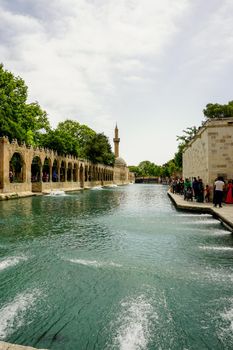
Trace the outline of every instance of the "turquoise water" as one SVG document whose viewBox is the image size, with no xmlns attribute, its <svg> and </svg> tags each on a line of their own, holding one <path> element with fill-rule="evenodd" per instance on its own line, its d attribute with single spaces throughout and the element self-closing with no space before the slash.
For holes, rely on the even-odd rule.
<svg viewBox="0 0 233 350">
<path fill-rule="evenodd" d="M 0 202 L 0 340 L 43 348 L 61 350 L 110 349 L 133 350 L 151 349 L 166 350 L 176 350 L 233 349 L 233 237 L 219 222 L 208 215 L 199 215 L 176 211 L 166 194 L 167 188 L 159 185 L 133 185 L 131 186 L 79 192 L 61 196 L 45 196 Z"/>
</svg>

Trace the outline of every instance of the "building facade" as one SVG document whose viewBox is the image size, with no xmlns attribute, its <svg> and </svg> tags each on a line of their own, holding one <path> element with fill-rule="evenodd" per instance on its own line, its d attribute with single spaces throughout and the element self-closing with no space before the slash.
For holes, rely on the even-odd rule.
<svg viewBox="0 0 233 350">
<path fill-rule="evenodd" d="M 209 120 L 201 127 L 196 135 L 188 144 L 183 153 L 183 177 L 188 178 L 199 177 L 203 180 L 204 184 L 212 185 L 217 177 L 221 176 L 226 180 L 233 179 L 233 118 L 226 118 L 222 119 L 215 119 Z"/>
</svg>

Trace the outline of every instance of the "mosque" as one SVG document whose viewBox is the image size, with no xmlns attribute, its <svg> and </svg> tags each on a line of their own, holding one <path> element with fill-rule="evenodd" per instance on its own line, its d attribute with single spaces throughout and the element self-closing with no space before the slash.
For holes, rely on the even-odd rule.
<svg viewBox="0 0 233 350">
<path fill-rule="evenodd" d="M 25 144 L 18 144 L 16 139 L 9 141 L 8 137 L 0 137 L 0 199 L 17 197 L 20 194 L 43 193 L 47 193 L 58 190 L 68 191 L 91 188 L 97 186 L 124 185 L 134 181 L 134 174 L 129 172 L 126 162 L 119 155 L 119 145 L 120 141 L 118 129 L 116 125 L 115 130 L 114 144 L 115 162 L 114 167 L 101 164 L 95 164 L 87 160 L 80 159 L 70 155 L 64 156 L 58 155 L 56 151 L 43 148 L 34 148 Z"/>
</svg>

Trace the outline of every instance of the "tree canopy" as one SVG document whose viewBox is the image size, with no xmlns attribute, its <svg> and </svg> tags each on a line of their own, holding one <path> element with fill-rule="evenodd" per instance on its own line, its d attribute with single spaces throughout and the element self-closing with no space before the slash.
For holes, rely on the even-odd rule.
<svg viewBox="0 0 233 350">
<path fill-rule="evenodd" d="M 114 165 L 115 157 L 111 150 L 111 147 L 108 138 L 102 133 L 98 133 L 93 136 L 87 141 L 85 149 L 86 151 L 86 155 L 87 159 L 88 159 L 94 163 L 102 163 L 108 165 Z"/>
<path fill-rule="evenodd" d="M 216 103 L 215 104 L 211 103 L 207 104 L 205 109 L 203 111 L 204 116 L 209 119 L 218 118 L 228 118 L 233 117 L 233 101 L 229 101 L 228 104 L 223 104 L 223 105 Z"/>
<path fill-rule="evenodd" d="M 176 172 L 180 170 L 176 163 L 175 164 L 174 158 L 163 165 L 157 165 L 154 163 L 147 160 L 145 161 L 140 162 L 138 166 L 129 166 L 129 171 L 134 172 L 136 177 L 162 177 L 162 178 L 171 176 Z"/>
<path fill-rule="evenodd" d="M 0 136 L 8 136 L 10 140 L 16 138 L 20 142 L 25 142 L 34 145 L 37 143 L 40 134 L 40 130 L 42 129 L 49 130 L 49 123 L 46 112 L 42 110 L 37 102 L 27 104 L 27 87 L 22 78 L 16 77 L 10 72 L 4 69 L 2 64 L 0 64 Z"/>
</svg>

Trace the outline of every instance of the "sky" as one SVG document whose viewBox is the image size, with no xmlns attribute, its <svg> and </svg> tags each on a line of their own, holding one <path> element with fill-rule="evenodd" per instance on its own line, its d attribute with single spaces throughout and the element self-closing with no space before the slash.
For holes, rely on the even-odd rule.
<svg viewBox="0 0 233 350">
<path fill-rule="evenodd" d="M 140 161 L 149 160 L 157 164 L 163 164 L 172 158 L 177 150 L 176 135 L 182 135 L 184 129 L 191 126 L 199 126 L 204 119 L 203 110 L 207 103 L 226 103 L 233 99 L 233 0 L 227 0 L 74 0 L 0 0 L 0 60 L 6 69 L 25 80 L 29 93 L 28 102 L 38 101 L 41 107 L 47 111 L 50 123 L 55 128 L 60 121 L 71 119 L 87 125 L 98 132 L 104 132 L 112 144 L 116 122 L 119 128 L 120 144 L 120 156 L 125 159 L 128 165 L 138 165 Z"/>
</svg>

